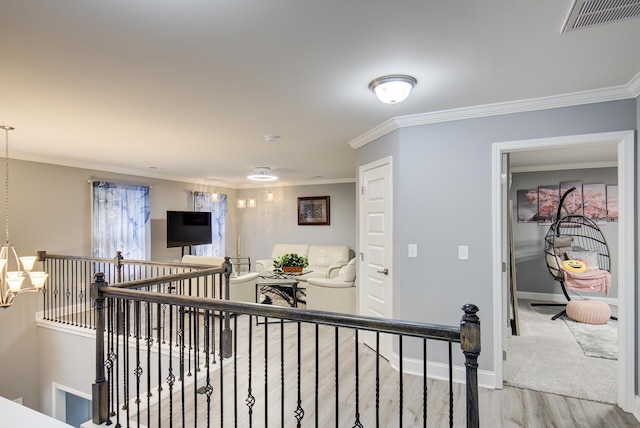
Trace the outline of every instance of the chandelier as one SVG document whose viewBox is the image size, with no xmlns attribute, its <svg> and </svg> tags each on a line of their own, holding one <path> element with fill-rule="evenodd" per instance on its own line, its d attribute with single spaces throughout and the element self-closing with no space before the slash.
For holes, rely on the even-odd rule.
<svg viewBox="0 0 640 428">
<path fill-rule="evenodd" d="M 37 257 L 33 256 L 28 256 L 18 257 L 17 253 L 13 245 L 9 241 L 9 146 L 8 142 L 9 132 L 15 128 L 9 126 L 0 126 L 0 128 L 5 130 L 5 229 L 6 241 L 0 248 L 0 307 L 7 308 L 11 306 L 14 300 L 17 295 L 26 292 L 35 292 L 39 291 L 43 288 L 48 275 L 43 272 L 33 272 L 32 270 Z M 23 282 L 28 276 L 30 284 L 23 288 Z"/>
</svg>

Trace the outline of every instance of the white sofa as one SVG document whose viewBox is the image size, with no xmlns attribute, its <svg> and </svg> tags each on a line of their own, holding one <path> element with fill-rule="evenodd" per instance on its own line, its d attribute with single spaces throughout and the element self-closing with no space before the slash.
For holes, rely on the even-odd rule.
<svg viewBox="0 0 640 428">
<path fill-rule="evenodd" d="M 355 284 L 356 276 L 356 259 L 354 258 L 339 270 L 338 275 L 334 278 L 308 278 L 306 290 L 307 308 L 309 309 L 354 314 L 356 313 L 356 288 Z"/>
<path fill-rule="evenodd" d="M 256 287 L 256 282 L 259 275 L 258 272 L 252 272 L 230 277 L 229 296 L 229 300 L 255 303 Z M 187 264 L 213 266 L 219 267 L 222 266 L 225 260 L 223 257 L 213 257 L 189 255 L 184 255 L 181 262 Z"/>
<path fill-rule="evenodd" d="M 272 271 L 274 260 L 288 253 L 295 253 L 308 258 L 309 266 L 304 269 L 312 272 L 298 277 L 299 281 L 305 281 L 310 278 L 329 278 L 336 277 L 340 268 L 348 263 L 353 257 L 353 252 L 348 246 L 342 245 L 289 244 L 282 243 L 278 243 L 273 246 L 270 258 L 256 260 L 256 272 Z"/>
</svg>

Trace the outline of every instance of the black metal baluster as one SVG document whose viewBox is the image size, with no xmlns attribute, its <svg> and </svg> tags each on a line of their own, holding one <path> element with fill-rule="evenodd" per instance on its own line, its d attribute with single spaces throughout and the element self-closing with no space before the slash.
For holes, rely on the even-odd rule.
<svg viewBox="0 0 640 428">
<path fill-rule="evenodd" d="M 207 399 L 206 426 L 210 428 L 211 422 L 211 397 L 213 390 L 211 383 L 210 360 L 210 337 L 209 333 L 211 317 L 211 310 L 206 310 L 204 316 L 204 350 L 206 369 L 206 381 L 205 392 Z M 222 391 L 220 391 L 220 395 L 222 395 Z"/>
<path fill-rule="evenodd" d="M 380 333 L 376 331 L 376 362 L 375 369 L 376 373 L 375 382 L 375 413 L 376 427 L 380 427 L 380 357 Z"/>
<path fill-rule="evenodd" d="M 199 337 L 197 333 L 199 321 L 199 309 L 191 307 L 190 313 L 193 318 L 193 350 L 194 366 L 196 373 L 194 377 L 193 384 L 193 404 L 194 426 L 198 426 L 198 379 L 197 372 L 201 371 L 198 364 L 199 348 Z"/>
<path fill-rule="evenodd" d="M 423 337 L 423 428 L 426 428 L 427 424 L 427 339 Z"/>
<path fill-rule="evenodd" d="M 122 306 L 122 299 L 114 299 L 114 307 L 116 311 L 116 322 L 114 351 L 116 354 L 114 359 L 115 365 L 114 369 L 115 371 L 115 378 L 114 380 L 116 397 L 115 401 L 116 417 L 116 428 L 120 428 L 120 412 L 116 410 L 120 408 L 120 388 L 119 384 L 120 380 L 120 362 L 122 358 L 118 354 L 120 338 L 123 332 L 124 314 L 120 309 Z"/>
<path fill-rule="evenodd" d="M 123 408 L 126 412 L 126 420 L 128 424 L 130 416 L 129 402 L 130 398 L 129 391 L 129 372 L 130 368 L 129 359 L 129 349 L 130 327 L 131 324 L 130 319 L 130 307 L 131 301 L 128 300 L 124 301 L 125 311 L 124 315 L 125 323 L 125 335 L 123 341 L 124 369 L 123 371 L 124 375 L 124 403 Z"/>
<path fill-rule="evenodd" d="M 314 397 L 314 402 L 315 408 L 314 412 L 315 422 L 315 427 L 319 428 L 319 325 L 315 323 L 315 374 Z"/>
<path fill-rule="evenodd" d="M 161 352 L 162 348 L 161 335 L 163 334 L 162 329 L 161 322 L 163 315 L 162 311 L 165 305 L 158 303 L 156 306 L 156 314 L 157 332 L 156 336 L 157 344 L 157 356 L 158 360 L 157 363 L 158 367 L 157 376 L 158 387 L 157 385 L 158 398 L 157 403 L 158 401 L 158 425 L 161 425 L 162 417 L 161 418 L 162 389 L 162 357 Z"/>
<path fill-rule="evenodd" d="M 222 344 L 223 340 L 223 324 L 222 319 L 219 323 L 219 336 L 220 344 L 219 348 L 220 352 L 219 358 L 220 368 L 220 374 L 219 372 L 220 378 L 220 427 L 224 427 L 224 393 L 223 395 L 224 387 L 224 372 L 223 374 L 224 361 L 223 350 L 224 348 Z"/>
<path fill-rule="evenodd" d="M 153 341 L 151 319 L 152 321 L 152 304 L 146 301 L 144 305 L 146 314 L 146 339 L 145 337 L 146 345 L 147 357 L 146 361 L 147 367 L 147 373 L 146 377 L 147 387 L 147 426 L 151 426 L 151 422 L 150 417 L 151 417 L 150 406 L 150 398 L 152 397 L 151 378 L 151 353 Z"/>
<path fill-rule="evenodd" d="M 453 426 L 453 414 L 454 410 L 453 397 L 453 375 L 452 352 L 452 344 L 450 341 L 448 344 L 448 349 L 449 353 L 448 357 L 449 369 L 449 426 L 452 428 Z"/>
<path fill-rule="evenodd" d="M 269 318 L 265 317 L 264 322 L 265 329 L 264 334 L 264 374 L 264 397 L 265 409 L 264 414 L 265 422 L 264 426 L 267 428 L 268 426 L 268 319 Z"/>
<path fill-rule="evenodd" d="M 168 360 L 169 365 L 168 370 L 167 382 L 169 390 L 168 392 L 169 398 L 169 426 L 172 427 L 173 425 L 173 389 L 176 378 L 173 372 L 173 339 L 174 335 L 173 328 L 174 311 L 175 307 L 171 304 L 168 309 L 169 313 L 169 331 L 168 335 L 169 339 L 168 349 L 169 353 Z"/>
<path fill-rule="evenodd" d="M 280 319 L 280 372 L 281 406 L 280 412 L 281 414 L 281 425 L 284 426 L 285 420 L 285 414 L 284 410 L 285 404 L 285 395 L 284 362 L 284 319 Z"/>
<path fill-rule="evenodd" d="M 302 346 L 301 341 L 301 323 L 297 321 L 297 406 L 294 414 L 296 418 L 297 422 L 297 427 L 300 428 L 301 426 L 301 422 L 304 416 L 304 411 L 301 405 L 301 350 Z"/>
<path fill-rule="evenodd" d="M 234 395 L 234 427 L 237 427 L 238 419 L 238 393 L 239 395 L 238 386 L 238 363 L 237 359 L 238 353 L 237 354 L 238 334 L 238 313 L 234 318 L 234 324 L 233 328 L 234 334 L 233 346 L 234 364 L 234 386 L 233 388 L 234 392 L 233 397 Z"/>
<path fill-rule="evenodd" d="M 184 306 L 180 306 L 179 311 L 179 315 L 180 319 L 179 324 L 180 326 L 178 331 L 180 344 L 179 345 L 179 358 L 180 366 L 179 379 L 181 383 L 181 416 L 182 426 L 185 426 L 185 365 L 184 361 L 185 355 L 185 334 L 184 330 L 185 326 L 185 310 Z"/>
<path fill-rule="evenodd" d="M 252 339 L 253 315 L 249 315 L 248 338 L 248 386 L 247 397 L 245 401 L 248 407 L 249 427 L 252 428 L 253 417 L 253 407 L 255 404 L 255 398 L 252 394 Z"/>
<path fill-rule="evenodd" d="M 136 420 L 139 427 L 140 424 L 140 391 L 141 377 L 143 373 L 140 360 L 140 346 L 141 324 L 141 301 L 134 301 L 134 312 L 135 344 L 136 366 L 134 373 L 136 377 L 136 396 L 135 400 L 136 406 Z"/>
<path fill-rule="evenodd" d="M 403 425 L 403 392 L 404 387 L 403 378 L 403 336 L 399 334 L 398 340 L 399 338 L 399 425 L 397 426 L 402 427 Z"/>
<path fill-rule="evenodd" d="M 334 369 L 335 383 L 335 427 L 339 428 L 339 338 L 339 334 L 338 327 L 334 327 L 334 337 L 335 335 L 334 343 L 335 365 Z"/>
<path fill-rule="evenodd" d="M 359 331 L 357 328 L 355 331 L 355 338 L 354 342 L 355 350 L 355 386 L 355 415 L 354 428 L 362 428 L 362 425 L 360 421 L 359 402 L 359 350 L 358 343 Z"/>
</svg>

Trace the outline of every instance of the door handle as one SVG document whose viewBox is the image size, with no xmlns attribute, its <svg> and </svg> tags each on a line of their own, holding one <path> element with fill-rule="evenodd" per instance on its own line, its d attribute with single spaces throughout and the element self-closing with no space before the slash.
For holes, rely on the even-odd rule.
<svg viewBox="0 0 640 428">
<path fill-rule="evenodd" d="M 383 270 L 379 270 L 376 272 L 386 275 L 388 275 L 389 271 L 388 272 L 388 268 L 384 268 Z"/>
</svg>

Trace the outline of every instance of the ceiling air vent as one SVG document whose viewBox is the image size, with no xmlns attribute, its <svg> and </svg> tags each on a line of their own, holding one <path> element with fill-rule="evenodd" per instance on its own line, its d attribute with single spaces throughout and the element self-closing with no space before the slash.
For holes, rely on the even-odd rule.
<svg viewBox="0 0 640 428">
<path fill-rule="evenodd" d="M 620 21 L 640 17 L 640 0 L 575 0 L 571 11 L 562 32 L 566 32 L 591 27 L 596 25 Z"/>
</svg>

